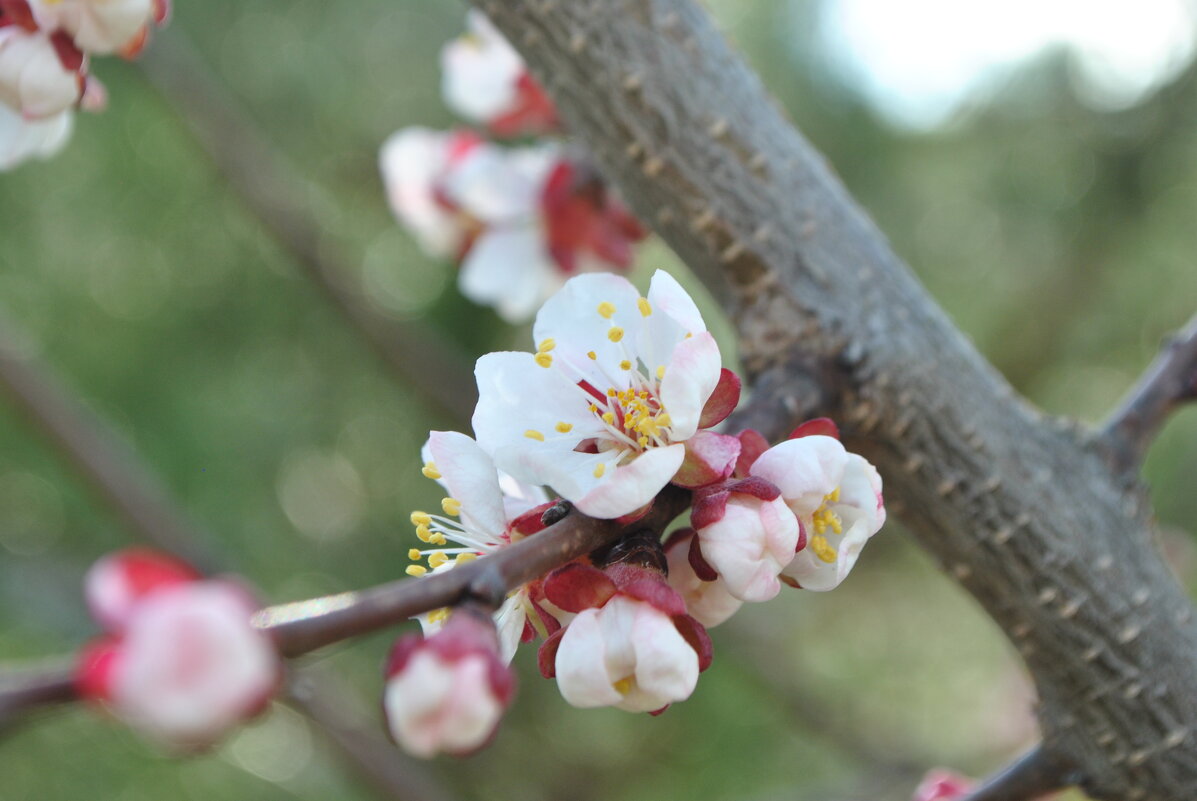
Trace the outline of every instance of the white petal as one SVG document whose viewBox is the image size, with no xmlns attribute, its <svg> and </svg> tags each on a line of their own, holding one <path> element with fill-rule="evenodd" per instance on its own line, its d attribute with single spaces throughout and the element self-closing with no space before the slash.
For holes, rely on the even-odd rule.
<svg viewBox="0 0 1197 801">
<path fill-rule="evenodd" d="M 563 496 L 574 502 L 582 513 L 599 518 L 615 518 L 635 511 L 650 502 L 673 478 L 685 457 L 685 445 L 679 444 L 648 449 L 623 466 L 606 470 L 601 478 L 594 478 L 593 472 L 587 475 L 583 468 L 573 482 L 580 489 L 590 485 L 583 493 L 573 498 L 563 492 Z"/>
<path fill-rule="evenodd" d="M 634 689 L 617 706 L 628 711 L 644 712 L 658 709 L 667 704 L 687 699 L 695 688 L 699 672 L 697 655 L 693 648 L 680 634 L 670 618 L 650 604 L 638 602 L 631 640 L 636 657 Z"/>
<path fill-rule="evenodd" d="M 832 437 L 814 435 L 785 441 L 769 449 L 759 457 L 750 470 L 751 474 L 768 480 L 778 486 L 791 509 L 804 519 L 818 509 L 824 497 L 840 485 L 849 456 L 840 442 Z"/>
<path fill-rule="evenodd" d="M 443 48 L 441 53 L 442 91 L 446 104 L 457 113 L 471 121 L 485 123 L 509 110 L 516 100 L 516 84 L 524 69 L 522 61 L 516 52 L 480 12 L 472 10 L 467 18 L 469 34 L 452 41 Z"/>
<path fill-rule="evenodd" d="M 453 662 L 446 662 L 426 649 L 421 649 L 413 655 L 401 673 L 389 679 L 384 694 L 384 704 L 388 725 L 397 742 L 414 755 L 427 758 L 443 751 L 458 752 L 471 750 L 484 742 L 499 722 L 503 707 L 490 689 L 487 659 L 473 654 Z"/>
<path fill-rule="evenodd" d="M 525 627 L 527 616 L 526 605 L 526 593 L 522 588 L 514 595 L 506 599 L 494 616 L 497 629 L 500 648 L 500 657 L 506 663 L 510 663 L 518 649 Z"/>
<path fill-rule="evenodd" d="M 728 592 L 724 581 L 720 578 L 710 582 L 701 580 L 694 571 L 688 560 L 689 539 L 673 545 L 667 552 L 669 585 L 683 596 L 688 613 L 709 629 L 727 620 L 744 604 Z"/>
<path fill-rule="evenodd" d="M 606 667 L 606 645 L 598 609 L 588 609 L 581 612 L 567 627 L 559 645 L 555 662 L 557 683 L 563 698 L 573 706 L 587 708 L 614 705 L 623 698 L 613 686 L 613 680 Z"/>
<path fill-rule="evenodd" d="M 542 232 L 534 226 L 523 225 L 488 230 L 473 243 L 463 263 L 459 277 L 459 288 L 466 297 L 479 304 L 491 306 L 508 322 L 521 323 L 531 318 L 544 299 L 559 287 L 562 279 L 545 251 Z"/>
<path fill-rule="evenodd" d="M 722 365 L 718 347 L 713 337 L 707 332 L 701 332 L 677 345 L 673 352 L 660 387 L 661 402 L 671 418 L 672 437 L 675 441 L 687 439 L 695 433 L 703 408 L 718 384 Z"/>
<path fill-rule="evenodd" d="M 419 127 L 409 127 L 398 131 L 386 140 L 380 151 L 380 168 L 392 210 L 401 223 L 406 226 L 426 253 L 436 258 L 450 258 L 456 256 L 466 234 L 459 216 L 438 203 L 435 194 L 436 183 L 448 169 L 450 144 L 454 135 Z"/>
<path fill-rule="evenodd" d="M 462 503 L 461 518 L 467 528 L 485 533 L 494 541 L 498 541 L 507 526 L 502 493 L 498 481 L 498 473 L 489 455 L 471 438 L 458 432 L 431 432 L 426 448 L 451 496 Z"/>
<path fill-rule="evenodd" d="M 445 174 L 442 185 L 448 197 L 476 218 L 490 225 L 536 224 L 540 217 L 540 199 L 544 181 L 555 158 L 555 150 L 552 146 L 506 150 L 487 143 L 474 148 Z"/>
<path fill-rule="evenodd" d="M 780 590 L 778 575 L 794 556 L 799 530 L 797 519 L 781 499 L 765 503 L 758 499 L 733 496 L 727 505 L 724 518 L 698 532 L 703 556 L 725 582 L 729 592 L 744 601 L 761 602 L 774 598 Z"/>
<path fill-rule="evenodd" d="M 40 120 L 27 120 L 0 101 L 0 171 L 10 169 L 32 158 L 46 159 L 56 154 L 65 146 L 73 127 L 73 113 L 68 111 Z"/>
</svg>

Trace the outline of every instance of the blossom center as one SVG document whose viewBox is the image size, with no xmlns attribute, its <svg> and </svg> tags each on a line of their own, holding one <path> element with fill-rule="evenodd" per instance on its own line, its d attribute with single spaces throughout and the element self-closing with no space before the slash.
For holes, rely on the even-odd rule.
<svg viewBox="0 0 1197 801">
<path fill-rule="evenodd" d="M 825 496 L 819 508 L 813 513 L 812 518 L 815 535 L 811 538 L 809 546 L 818 558 L 827 563 L 834 563 L 838 555 L 835 548 L 831 546 L 826 536 L 828 528 L 836 535 L 841 535 L 843 531 L 842 518 L 828 505 L 838 503 L 840 499 L 840 491 L 838 487 Z"/>
</svg>

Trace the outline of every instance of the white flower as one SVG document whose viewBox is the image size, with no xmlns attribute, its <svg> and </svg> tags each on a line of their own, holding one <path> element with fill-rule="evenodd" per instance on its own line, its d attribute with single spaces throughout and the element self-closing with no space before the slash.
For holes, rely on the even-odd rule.
<svg viewBox="0 0 1197 801">
<path fill-rule="evenodd" d="M 48 34 L 41 32 L 30 33 L 17 26 L 0 27 L 0 102 L 30 120 L 53 117 L 73 106 L 82 97 L 86 58 L 67 43 L 56 46 Z"/>
<path fill-rule="evenodd" d="M 668 563 L 668 581 L 670 586 L 681 595 L 685 603 L 687 612 L 705 627 L 710 628 L 727 620 L 742 606 L 744 602 L 730 593 L 723 578 L 716 575 L 713 580 L 705 580 L 698 575 L 690 560 L 691 542 L 694 536 L 692 531 L 682 536 L 675 536 L 666 545 L 666 555 Z"/>
<path fill-rule="evenodd" d="M 514 692 L 514 676 L 504 662 L 499 660 L 494 626 L 483 624 L 469 613 L 458 611 L 439 633 L 425 639 L 417 635 L 403 638 L 396 645 L 389 659 L 383 705 L 389 730 L 398 744 L 414 755 L 426 758 L 442 752 L 464 754 L 483 746 L 495 730 Z"/>
<path fill-rule="evenodd" d="M 794 557 L 800 534 L 798 520 L 781 498 L 766 500 L 750 495 L 733 492 L 725 505 L 723 516 L 718 520 L 697 530 L 702 556 L 719 575 L 729 593 L 742 601 L 763 602 L 775 597 L 780 590 L 779 575 Z"/>
<path fill-rule="evenodd" d="M 456 432 L 432 432 L 423 450 L 424 475 L 438 481 L 451 495 L 442 501 L 442 515 L 414 511 L 412 518 L 419 540 L 434 547 L 423 549 L 413 548 L 409 555 L 414 559 L 426 559 L 433 572 L 443 571 L 482 555 L 491 554 L 526 535 L 514 528 L 521 515 L 547 502 L 543 489 L 524 485 L 498 472 L 488 455 L 469 436 Z M 495 614 L 502 658 L 507 662 L 511 660 L 524 634 L 529 614 L 533 614 L 534 626 L 539 624 L 528 587 L 522 587 L 510 594 Z M 439 631 L 450 614 L 447 609 L 418 617 L 427 636 Z M 420 564 L 407 568 L 410 575 L 424 575 L 428 570 Z M 531 531 L 540 528 L 537 520 L 531 520 Z M 456 547 L 440 547 L 452 541 Z"/>
<path fill-rule="evenodd" d="M 617 594 L 600 608 L 583 610 L 566 628 L 557 651 L 555 665 L 559 689 L 567 702 L 579 707 L 613 706 L 631 712 L 651 712 L 687 698 L 695 688 L 699 672 L 699 658 L 693 647 L 682 637 L 670 616 L 650 603 Z"/>
<path fill-rule="evenodd" d="M 487 354 L 478 360 L 476 374 L 480 396 L 472 422 L 480 445 L 492 454 L 497 467 L 528 483 L 549 486 L 588 515 L 612 519 L 646 506 L 673 477 L 686 456 L 685 441 L 697 432 L 704 407 L 720 379 L 720 353 L 692 300 L 670 275 L 657 271 L 646 299 L 626 279 L 606 273 L 576 276 L 539 311 L 534 328 L 537 354 L 508 352 Z"/>
<path fill-rule="evenodd" d="M 73 126 L 73 113 L 68 110 L 39 120 L 27 120 L 4 103 L 0 103 L 0 171 L 9 170 L 32 158 L 45 159 L 56 154 L 64 147 L 70 136 Z"/>
<path fill-rule="evenodd" d="M 468 33 L 446 44 L 441 53 L 442 79 L 442 93 L 449 107 L 469 121 L 485 125 L 500 135 L 538 134 L 550 131 L 556 126 L 556 115 L 551 103 L 531 78 L 520 56 L 481 12 L 472 9 L 467 16 Z"/>
<path fill-rule="evenodd" d="M 262 710 L 279 683 L 281 671 L 280 659 L 268 635 L 249 624 L 256 605 L 240 587 L 223 581 L 198 581 L 162 589 L 146 597 L 131 613 L 122 637 L 116 642 L 106 677 L 106 699 L 115 713 L 131 726 L 148 735 L 179 747 L 193 747 L 211 744 L 227 730 Z"/>
<path fill-rule="evenodd" d="M 779 488 L 786 503 L 803 524 L 807 537 L 806 547 L 798 553 L 781 574 L 801 588 L 820 591 L 833 589 L 848 575 L 866 543 L 882 526 L 886 517 L 882 496 L 882 481 L 875 468 L 859 455 L 847 452 L 838 440 L 830 436 L 812 435 L 789 440 L 767 450 L 750 468 L 751 475 L 767 479 Z"/>
<path fill-rule="evenodd" d="M 30 0 L 30 7 L 39 26 L 46 30 L 61 29 L 70 34 L 77 46 L 88 53 L 109 54 L 136 44 L 151 23 L 165 16 L 162 0 Z"/>
</svg>

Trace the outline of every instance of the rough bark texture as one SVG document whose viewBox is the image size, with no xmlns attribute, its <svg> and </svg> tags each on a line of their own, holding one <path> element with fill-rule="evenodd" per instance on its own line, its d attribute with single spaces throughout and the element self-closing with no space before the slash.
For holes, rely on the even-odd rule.
<svg viewBox="0 0 1197 801">
<path fill-rule="evenodd" d="M 713 289 L 737 325 L 745 364 L 774 410 L 751 421 L 774 435 L 815 411 L 838 418 L 850 444 L 879 466 L 894 506 L 924 546 L 976 597 L 1021 652 L 1037 684 L 1045 752 L 1096 798 L 1189 801 L 1197 796 L 1197 630 L 1190 602 L 1154 547 L 1151 513 L 1139 487 L 1110 469 L 1100 448 L 1076 425 L 1047 418 L 1016 395 L 936 306 L 817 154 L 788 121 L 701 9 L 690 0 L 513 0 L 477 3 L 516 45 L 552 95 L 571 130 L 585 143 L 634 208 Z"/>
</svg>

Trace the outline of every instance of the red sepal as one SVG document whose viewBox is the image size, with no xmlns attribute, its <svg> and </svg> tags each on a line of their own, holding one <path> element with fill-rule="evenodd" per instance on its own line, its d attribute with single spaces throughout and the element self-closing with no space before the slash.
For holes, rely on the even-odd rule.
<svg viewBox="0 0 1197 801">
<path fill-rule="evenodd" d="M 711 664 L 713 657 L 713 646 L 705 627 L 690 615 L 684 614 L 673 617 L 673 621 L 679 633 L 695 651 L 698 657 L 699 667 L 700 672 L 705 671 Z"/>
<path fill-rule="evenodd" d="M 721 422 L 729 416 L 735 409 L 739 402 L 741 391 L 741 381 L 737 374 L 726 368 L 722 368 L 720 377 L 714 390 L 704 406 L 698 425 L 700 429 L 708 428 Z"/>
<path fill-rule="evenodd" d="M 50 41 L 64 69 L 71 72 L 79 72 L 83 69 L 85 62 L 85 55 L 66 32 L 58 30 L 50 35 Z"/>
<path fill-rule="evenodd" d="M 0 0 L 0 28 L 11 26 L 17 26 L 28 32 L 36 32 L 38 27 L 31 10 L 26 0 Z"/>
<path fill-rule="evenodd" d="M 633 599 L 648 603 L 667 615 L 673 616 L 685 613 L 685 603 L 680 594 L 666 583 L 661 577 L 655 576 L 651 578 L 645 578 L 631 582 L 625 586 L 621 586 L 619 592 Z"/>
<path fill-rule="evenodd" d="M 695 493 L 691 511 L 691 524 L 696 530 L 705 528 L 721 520 L 725 513 L 727 501 L 730 497 L 730 491 L 723 486 L 707 488 Z"/>
<path fill-rule="evenodd" d="M 685 459 L 672 480 L 674 484 L 691 489 L 705 486 L 728 479 L 735 467 L 741 450 L 740 440 L 735 437 L 708 431 L 699 431 L 685 443 Z"/>
<path fill-rule="evenodd" d="M 738 435 L 741 445 L 741 452 L 735 468 L 734 475 L 738 477 L 747 477 L 754 462 L 770 447 L 767 439 L 759 432 L 754 429 L 746 429 Z"/>
<path fill-rule="evenodd" d="M 545 597 L 552 603 L 566 612 L 578 613 L 585 609 L 601 607 L 616 593 L 617 589 L 614 581 L 606 573 L 592 566 L 576 562 L 572 562 L 550 573 L 544 580 L 543 584 Z"/>
<path fill-rule="evenodd" d="M 781 496 L 781 491 L 776 485 L 764 478 L 751 476 L 746 478 L 727 482 L 722 488 L 734 493 L 747 494 L 764 501 L 773 501 Z"/>
<path fill-rule="evenodd" d="M 516 82 L 516 99 L 511 110 L 492 119 L 489 123 L 489 127 L 496 136 L 504 138 L 525 135 L 539 136 L 556 132 L 560 126 L 555 107 L 547 95 L 529 74 L 525 71 Z"/>
<path fill-rule="evenodd" d="M 160 27 L 165 25 L 169 19 L 172 10 L 170 0 L 154 0 L 153 6 L 154 10 L 154 21 Z"/>
<path fill-rule="evenodd" d="M 542 521 L 543 513 L 556 504 L 556 501 L 548 501 L 521 514 L 512 521 L 511 526 L 514 530 L 524 535 L 531 535 L 539 532 L 546 528 Z"/>
<path fill-rule="evenodd" d="M 81 698 L 106 701 L 110 699 L 111 681 L 118 654 L 120 641 L 117 637 L 105 636 L 93 640 L 83 646 L 78 655 L 74 682 L 76 690 Z"/>
<path fill-rule="evenodd" d="M 786 439 L 792 439 L 815 435 L 828 436 L 838 440 L 840 436 L 838 427 L 830 418 L 822 417 L 804 422 L 794 429 Z"/>
<path fill-rule="evenodd" d="M 671 705 L 667 704 L 659 709 L 649 711 L 648 714 L 655 717 L 660 715 L 664 713 Z"/>
<path fill-rule="evenodd" d="M 795 549 L 795 554 L 805 548 L 807 544 L 807 533 L 805 527 L 800 517 L 798 521 L 799 527 L 799 534 Z"/>
<path fill-rule="evenodd" d="M 555 678 L 556 673 L 555 660 L 561 639 L 566 629 L 562 628 L 545 640 L 538 650 L 538 667 L 543 677 L 547 679 Z"/>
<path fill-rule="evenodd" d="M 705 559 L 701 552 L 699 538 L 695 535 L 690 542 L 688 553 L 688 561 L 691 567 L 699 579 L 706 582 L 715 581 L 718 577 L 718 573 Z"/>
</svg>

